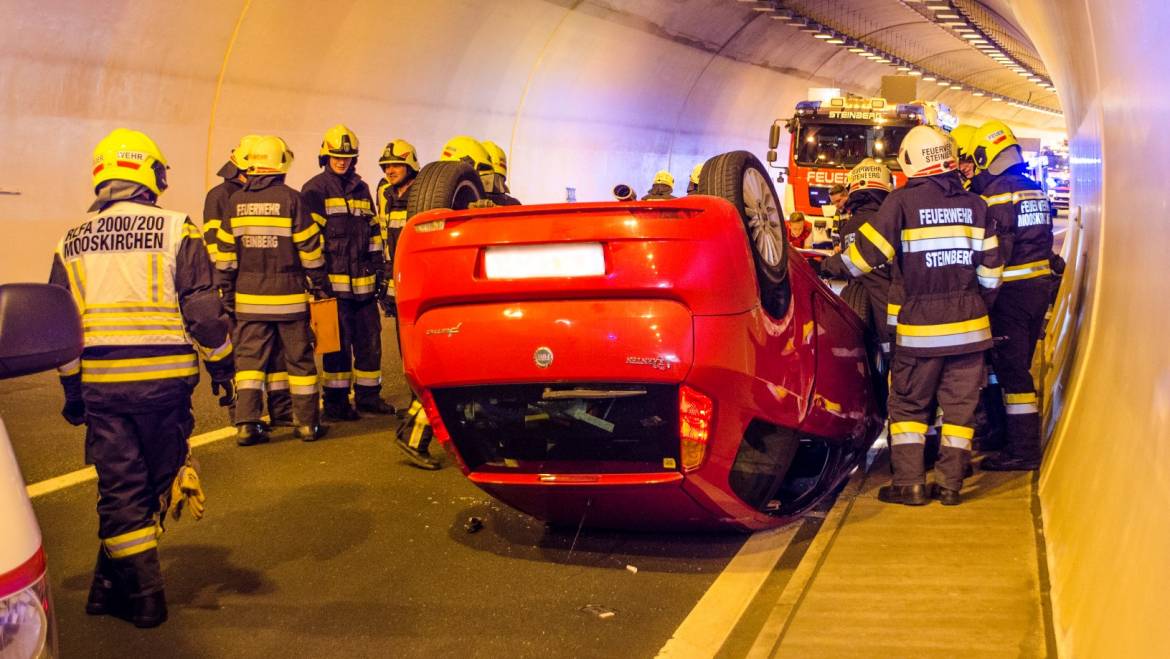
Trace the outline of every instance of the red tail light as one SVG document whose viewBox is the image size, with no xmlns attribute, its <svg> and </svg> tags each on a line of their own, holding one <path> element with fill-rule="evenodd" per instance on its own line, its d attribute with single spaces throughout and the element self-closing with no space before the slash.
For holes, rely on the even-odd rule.
<svg viewBox="0 0 1170 659">
<path fill-rule="evenodd" d="M 684 471 L 692 471 L 702 465 L 705 457 L 713 415 L 713 399 L 686 385 L 681 385 L 679 392 L 679 424 L 681 463 Z"/>
</svg>

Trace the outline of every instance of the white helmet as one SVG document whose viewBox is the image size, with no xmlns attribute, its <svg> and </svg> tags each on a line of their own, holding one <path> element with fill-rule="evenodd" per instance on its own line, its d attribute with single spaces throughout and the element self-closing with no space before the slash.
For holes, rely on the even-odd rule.
<svg viewBox="0 0 1170 659">
<path fill-rule="evenodd" d="M 913 128 L 907 133 L 900 146 L 897 159 L 907 177 L 924 177 L 947 173 L 957 169 L 958 160 L 954 141 L 948 136 L 934 127 L 920 125 Z"/>
<path fill-rule="evenodd" d="M 848 173 L 847 186 L 849 194 L 860 190 L 871 189 L 882 190 L 888 192 L 893 188 L 891 172 L 886 166 L 871 158 L 865 158 Z"/>
</svg>

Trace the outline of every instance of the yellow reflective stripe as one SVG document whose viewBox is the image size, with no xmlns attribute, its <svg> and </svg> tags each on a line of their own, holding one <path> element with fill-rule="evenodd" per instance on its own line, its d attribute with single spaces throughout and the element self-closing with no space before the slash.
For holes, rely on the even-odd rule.
<svg viewBox="0 0 1170 659">
<path fill-rule="evenodd" d="M 221 227 L 216 229 L 216 236 L 217 240 L 222 241 L 229 244 L 235 244 L 236 240 L 234 235 L 225 231 Z"/>
<path fill-rule="evenodd" d="M 974 434 L 974 428 L 944 423 L 941 430 L 941 435 L 955 437 L 969 440 L 973 438 Z"/>
<path fill-rule="evenodd" d="M 1004 269 L 1002 266 L 991 268 L 981 265 L 977 267 L 977 276 L 982 277 L 997 278 L 1001 277 Z"/>
<path fill-rule="evenodd" d="M 908 325 L 903 323 L 898 326 L 898 333 L 907 336 L 941 336 L 971 332 L 990 328 L 989 318 L 985 315 L 972 320 L 950 323 L 923 325 Z"/>
<path fill-rule="evenodd" d="M 1021 264 L 1013 264 L 1005 267 L 1004 273 L 1003 277 L 1004 281 L 1014 281 L 1050 275 L 1051 272 L 1049 260 L 1045 259 Z"/>
<path fill-rule="evenodd" d="M 904 229 L 901 234 L 902 240 L 914 240 L 949 237 L 966 237 L 980 239 L 984 236 L 984 229 L 967 225 L 947 225 L 945 226 L 934 226 L 908 229 Z"/>
<path fill-rule="evenodd" d="M 264 305 L 280 305 L 293 304 L 307 302 L 308 297 L 307 293 L 302 293 L 275 295 L 268 295 L 237 293 L 236 298 L 237 303 Z"/>
<path fill-rule="evenodd" d="M 124 301 L 124 302 L 93 304 L 88 307 L 87 312 L 96 313 L 118 312 L 123 315 L 136 314 L 138 313 L 147 314 L 159 312 L 178 312 L 179 308 L 177 304 L 170 304 L 164 303 L 155 305 L 147 301 Z"/>
<path fill-rule="evenodd" d="M 101 540 L 107 553 L 111 558 L 117 559 L 124 558 L 150 550 L 157 547 L 157 540 L 160 530 L 155 526 L 145 528 Z"/>
<path fill-rule="evenodd" d="M 210 257 L 215 260 L 218 255 L 219 251 L 218 244 L 214 241 L 205 243 L 208 252 Z"/>
<path fill-rule="evenodd" d="M 277 382 L 288 382 L 290 378 L 289 373 L 282 371 L 280 372 L 267 373 L 266 377 L 266 381 L 270 383 Z"/>
<path fill-rule="evenodd" d="M 218 347 L 213 349 L 202 346 L 197 343 L 196 345 L 206 361 L 211 362 L 218 362 L 232 354 L 233 350 L 233 346 L 229 336 L 223 344 Z"/>
<path fill-rule="evenodd" d="M 182 328 L 182 318 L 177 314 L 137 314 L 133 315 L 113 314 L 96 314 L 88 313 L 82 317 L 83 327 L 102 326 L 115 326 L 166 325 Z"/>
<path fill-rule="evenodd" d="M 847 251 L 842 255 L 842 259 L 850 272 L 854 277 L 858 277 L 872 271 L 873 269 L 864 258 L 858 248 L 855 240 L 849 247 Z"/>
<path fill-rule="evenodd" d="M 203 229 L 204 233 L 219 229 L 222 224 L 222 220 L 213 218 L 205 220 L 203 224 Z"/>
<path fill-rule="evenodd" d="M 217 264 L 237 263 L 237 256 L 235 251 L 225 251 L 216 249 L 217 250 L 214 256 Z"/>
<path fill-rule="evenodd" d="M 318 381 L 318 376 L 317 374 L 301 376 L 288 374 L 288 380 L 292 386 L 315 386 Z"/>
<path fill-rule="evenodd" d="M 67 262 L 66 269 L 67 277 L 70 283 L 71 292 L 78 307 L 80 312 L 84 312 L 87 308 L 85 302 L 85 285 L 84 262 L 80 258 Z"/>
<path fill-rule="evenodd" d="M 992 206 L 1012 202 L 1012 193 L 1003 193 L 996 195 L 983 197 L 988 206 Z"/>
<path fill-rule="evenodd" d="M 193 353 L 169 355 L 154 357 L 117 359 L 83 359 L 81 363 L 84 369 L 106 369 L 145 366 L 152 366 L 172 364 L 196 363 L 196 359 Z"/>
<path fill-rule="evenodd" d="M 1013 203 L 1029 200 L 1037 200 L 1046 199 L 1046 195 L 1042 191 L 1036 190 L 1025 190 L 1023 191 L 1019 191 L 1012 194 L 1012 199 Z"/>
<path fill-rule="evenodd" d="M 331 283 L 349 283 L 351 277 L 347 274 L 341 273 L 331 273 L 327 275 Z"/>
<path fill-rule="evenodd" d="M 296 243 L 300 243 L 312 238 L 314 236 L 320 234 L 320 228 L 315 224 L 310 224 L 308 227 L 298 232 L 293 233 L 292 240 Z"/>
<path fill-rule="evenodd" d="M 326 218 L 318 213 L 312 212 L 310 214 L 312 220 L 320 226 L 324 226 L 326 222 Z"/>
<path fill-rule="evenodd" d="M 235 379 L 237 382 L 248 381 L 262 382 L 266 380 L 266 375 L 263 371 L 253 370 L 240 370 L 235 373 Z"/>
<path fill-rule="evenodd" d="M 371 286 L 375 283 L 376 279 L 376 275 L 367 275 L 369 276 L 357 277 L 352 278 L 352 282 L 355 287 L 367 285 Z"/>
<path fill-rule="evenodd" d="M 1004 393 L 1004 399 L 1006 404 L 1021 404 L 1034 403 L 1038 402 L 1038 395 L 1034 392 L 1030 392 L 1028 393 Z"/>
<path fill-rule="evenodd" d="M 900 313 L 901 305 L 891 303 L 887 303 L 887 313 L 891 315 L 896 316 Z"/>
<path fill-rule="evenodd" d="M 992 235 L 983 239 L 982 246 L 982 251 L 989 251 L 994 249 L 998 249 L 999 245 L 998 236 Z"/>
<path fill-rule="evenodd" d="M 321 259 L 323 254 L 322 247 L 318 247 L 310 251 L 298 250 L 300 257 L 303 262 L 313 262 Z"/>
<path fill-rule="evenodd" d="M 165 336 L 186 338 L 183 329 L 93 329 L 83 331 L 85 338 L 96 337 L 141 336 Z"/>
<path fill-rule="evenodd" d="M 921 422 L 910 421 L 906 422 L 895 422 L 891 423 L 889 432 L 891 435 L 898 434 L 925 434 L 928 428 L 927 424 Z"/>
<path fill-rule="evenodd" d="M 233 229 L 240 227 L 262 227 L 285 228 L 291 229 L 292 225 L 292 218 L 288 217 L 268 216 L 242 216 L 232 218 L 232 225 Z"/>
<path fill-rule="evenodd" d="M 860 231 L 887 259 L 893 259 L 895 252 L 893 247 L 872 225 L 867 222 L 861 226 Z"/>
</svg>

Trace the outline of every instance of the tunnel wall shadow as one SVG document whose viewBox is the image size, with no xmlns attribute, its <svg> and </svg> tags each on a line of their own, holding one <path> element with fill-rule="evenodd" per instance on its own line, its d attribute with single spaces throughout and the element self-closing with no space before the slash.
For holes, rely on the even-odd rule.
<svg viewBox="0 0 1170 659">
<path fill-rule="evenodd" d="M 1170 637 L 1165 633 L 1164 610 L 1170 574 L 1170 352 L 1159 324 L 1167 318 L 1170 289 L 1167 266 L 1165 167 L 1170 149 L 1166 120 L 1168 72 L 1161 57 L 1170 8 L 1153 0 L 1120 3 L 1104 1 L 1018 0 L 1014 10 L 1053 74 L 1068 121 L 1073 174 L 1073 207 L 1080 210 L 1084 241 L 1080 254 L 1081 302 L 1052 325 L 1074 349 L 1058 351 L 1052 370 L 1056 426 L 1050 440 L 1040 481 L 1058 646 L 1063 657 L 1170 656 Z M 1075 295 L 1079 287 L 1066 283 L 1064 294 Z"/>
</svg>

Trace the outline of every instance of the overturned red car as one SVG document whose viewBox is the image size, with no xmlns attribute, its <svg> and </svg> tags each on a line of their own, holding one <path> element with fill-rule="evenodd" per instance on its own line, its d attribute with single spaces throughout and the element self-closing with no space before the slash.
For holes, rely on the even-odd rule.
<svg viewBox="0 0 1170 659">
<path fill-rule="evenodd" d="M 800 258 L 789 258 L 775 192 L 764 167 L 748 152 L 731 152 L 706 161 L 700 177 L 700 194 L 670 201 L 519 206 L 419 212 L 406 225 L 396 251 L 395 268 L 401 349 L 407 380 L 423 402 L 437 438 L 475 484 L 515 508 L 552 523 L 640 529 L 760 529 L 786 523 L 834 491 L 852 471 L 881 430 L 884 415 L 875 344 L 854 312 L 826 287 Z M 426 203 L 463 209 L 481 194 L 474 171 L 439 162 L 415 182 Z"/>
</svg>

